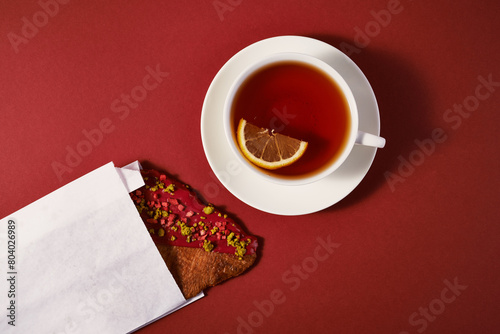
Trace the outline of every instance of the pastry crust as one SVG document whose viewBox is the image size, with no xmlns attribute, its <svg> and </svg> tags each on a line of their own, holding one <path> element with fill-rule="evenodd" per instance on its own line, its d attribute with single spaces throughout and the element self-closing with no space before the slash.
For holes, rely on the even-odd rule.
<svg viewBox="0 0 500 334">
<path fill-rule="evenodd" d="M 169 175 L 153 170 L 141 172 L 144 178 L 145 186 L 133 192 L 131 196 L 154 242 L 171 273 L 186 299 L 192 298 L 208 287 L 214 286 L 226 280 L 241 274 L 255 262 L 258 242 L 256 237 L 248 234 L 228 215 L 210 204 L 204 203 L 196 192 L 187 185 Z"/>
<path fill-rule="evenodd" d="M 226 280 L 241 274 L 253 264 L 256 258 L 256 254 L 246 255 L 241 259 L 231 254 L 212 252 L 208 252 L 199 248 L 184 247 L 167 245 L 160 245 L 156 245 L 166 264 L 186 299 L 192 298 L 207 288 L 221 283 Z"/>
</svg>

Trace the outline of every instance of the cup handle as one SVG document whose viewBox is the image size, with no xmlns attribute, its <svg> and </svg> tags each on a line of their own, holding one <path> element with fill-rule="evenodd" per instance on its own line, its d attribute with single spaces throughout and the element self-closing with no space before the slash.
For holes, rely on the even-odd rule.
<svg viewBox="0 0 500 334">
<path fill-rule="evenodd" d="M 363 132 L 364 131 L 358 131 L 355 142 L 355 144 L 373 147 L 382 148 L 385 146 L 386 142 L 385 138 L 371 134 Z"/>
</svg>

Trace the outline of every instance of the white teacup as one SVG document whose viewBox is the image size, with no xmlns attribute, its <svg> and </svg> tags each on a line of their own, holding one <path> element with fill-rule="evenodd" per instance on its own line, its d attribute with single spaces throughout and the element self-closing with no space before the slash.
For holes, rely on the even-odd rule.
<svg viewBox="0 0 500 334">
<path fill-rule="evenodd" d="M 339 73 L 326 63 L 312 56 L 304 54 L 287 52 L 272 54 L 250 65 L 239 75 L 230 88 L 224 105 L 223 118 L 225 134 L 230 147 L 241 163 L 249 168 L 262 178 L 283 185 L 301 185 L 317 181 L 329 175 L 342 165 L 349 155 L 355 144 L 381 148 L 385 146 L 385 139 L 379 136 L 363 132 L 358 129 L 358 112 L 356 102 L 349 86 Z M 335 153 L 335 157 L 324 163 L 321 167 L 303 174 L 291 175 L 284 175 L 258 167 L 246 159 L 238 146 L 236 138 L 236 131 L 233 116 L 234 111 L 233 105 L 240 90 L 252 76 L 262 70 L 283 63 L 298 63 L 321 73 L 336 84 L 337 92 L 341 91 L 347 103 L 347 114 L 351 121 L 345 126 L 345 142 L 339 150 Z M 293 164 L 298 164 L 301 159 L 306 159 L 307 149 L 305 155 Z M 303 113 L 314 113 L 314 110 L 304 110 Z M 249 118 L 247 122 L 253 122 Z"/>
</svg>

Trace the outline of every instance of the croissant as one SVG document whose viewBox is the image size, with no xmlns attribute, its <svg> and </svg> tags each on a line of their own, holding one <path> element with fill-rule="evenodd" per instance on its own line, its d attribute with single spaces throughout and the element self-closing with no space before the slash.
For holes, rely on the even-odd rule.
<svg viewBox="0 0 500 334">
<path fill-rule="evenodd" d="M 256 237 L 248 234 L 229 216 L 211 204 L 206 204 L 195 191 L 187 185 L 167 174 L 154 170 L 141 171 L 146 185 L 130 194 L 154 242 L 171 273 L 186 299 L 194 297 L 206 288 L 217 285 L 226 280 L 239 275 L 252 266 L 256 259 L 258 242 Z"/>
</svg>

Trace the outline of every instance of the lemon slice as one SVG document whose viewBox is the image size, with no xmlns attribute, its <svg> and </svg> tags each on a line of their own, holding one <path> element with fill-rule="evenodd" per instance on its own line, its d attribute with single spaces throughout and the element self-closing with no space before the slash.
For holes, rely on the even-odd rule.
<svg viewBox="0 0 500 334">
<path fill-rule="evenodd" d="M 249 123 L 243 117 L 239 122 L 237 130 L 237 142 L 244 156 L 255 165 L 267 169 L 272 170 L 291 165 L 303 156 L 309 143 L 284 135 L 280 134 L 265 128 L 261 128 Z"/>
</svg>

